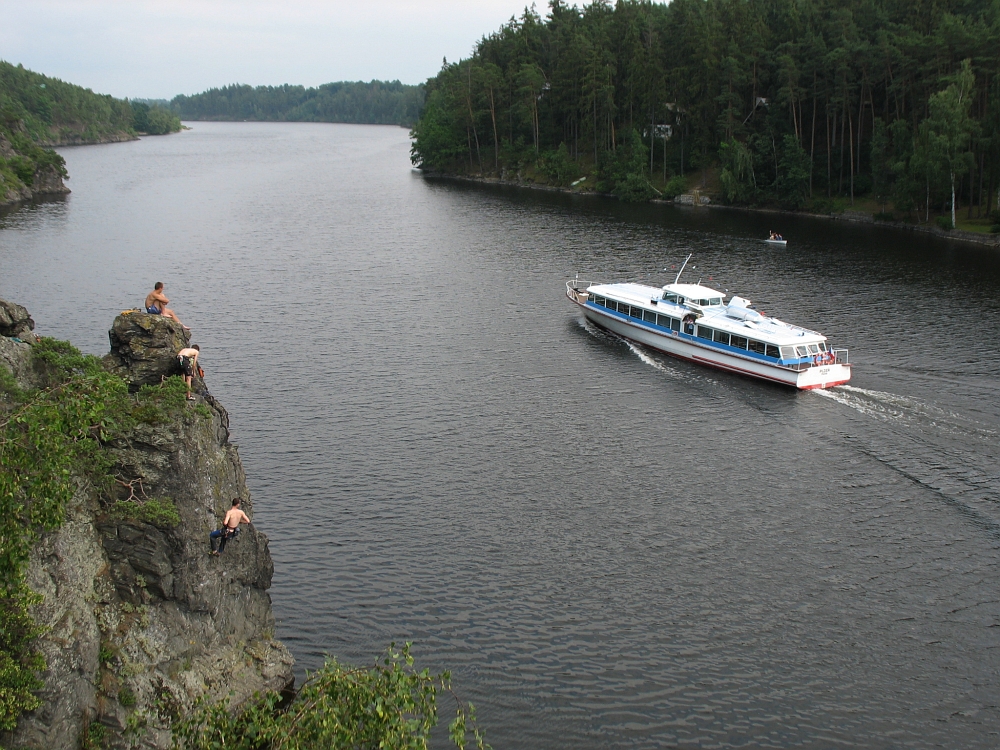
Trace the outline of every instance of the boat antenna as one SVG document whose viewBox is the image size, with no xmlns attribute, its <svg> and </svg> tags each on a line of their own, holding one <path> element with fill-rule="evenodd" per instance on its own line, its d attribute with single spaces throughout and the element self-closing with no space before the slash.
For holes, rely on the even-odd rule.
<svg viewBox="0 0 1000 750">
<path fill-rule="evenodd" d="M 688 262 L 693 254 L 689 254 L 682 265 L 675 279 L 674 284 L 677 284 L 682 273 Z"/>
</svg>

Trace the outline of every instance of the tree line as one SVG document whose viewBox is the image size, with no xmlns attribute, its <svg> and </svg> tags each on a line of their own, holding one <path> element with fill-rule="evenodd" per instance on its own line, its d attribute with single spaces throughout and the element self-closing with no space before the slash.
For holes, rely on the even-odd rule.
<svg viewBox="0 0 1000 750">
<path fill-rule="evenodd" d="M 130 137 L 138 133 L 165 134 L 180 130 L 180 121 L 173 113 L 162 107 L 138 101 L 122 100 L 28 70 L 0 60 L 0 203 L 5 202 L 5 196 L 19 194 L 23 187 L 31 188 L 41 171 L 53 169 L 61 176 L 67 177 L 63 158 L 47 147 L 72 143 L 91 143 Z"/>
<path fill-rule="evenodd" d="M 635 201 L 684 190 L 684 176 L 696 170 L 730 203 L 821 209 L 847 206 L 862 198 L 927 221 L 931 212 L 966 206 L 970 216 L 987 214 L 1000 198 L 1000 7 L 998 0 L 672 0 L 669 5 L 639 0 L 595 0 L 582 8 L 551 0 L 545 19 L 531 9 L 479 41 L 470 58 L 448 64 L 426 83 L 427 102 L 413 133 L 413 161 L 428 170 L 502 176 L 566 185 L 578 181 Z"/>
<path fill-rule="evenodd" d="M 0 126 L 26 133 L 37 145 L 46 146 L 82 142 L 98 142 L 113 137 L 138 133 L 161 134 L 180 130 L 180 121 L 163 108 L 140 100 L 130 101 L 96 93 L 86 88 L 28 70 L 0 60 Z"/>
<path fill-rule="evenodd" d="M 308 88 L 296 85 L 268 86 L 231 85 L 190 96 L 179 95 L 170 102 L 171 110 L 180 117 L 187 120 L 336 122 L 340 123 L 414 125 L 423 103 L 423 86 L 403 85 L 398 81 L 374 81 L 368 82 L 336 82 Z"/>
</svg>

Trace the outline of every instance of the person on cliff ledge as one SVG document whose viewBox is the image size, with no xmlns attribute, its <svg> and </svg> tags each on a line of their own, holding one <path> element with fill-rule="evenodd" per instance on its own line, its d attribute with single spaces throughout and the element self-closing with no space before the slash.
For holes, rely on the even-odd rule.
<svg viewBox="0 0 1000 750">
<path fill-rule="evenodd" d="M 198 362 L 198 357 L 200 353 L 200 347 L 194 344 L 192 347 L 184 348 L 179 351 L 177 356 L 179 364 L 183 373 L 183 377 L 187 390 L 187 400 L 195 400 L 194 396 L 191 392 L 193 378 L 196 372 L 201 371 Z"/>
<path fill-rule="evenodd" d="M 148 314 L 159 315 L 173 320 L 181 324 L 184 329 L 190 331 L 191 329 L 183 324 L 172 310 L 166 307 L 170 300 L 163 294 L 164 283 L 157 281 L 154 286 L 154 290 L 147 295 L 144 304 L 145 309 Z"/>
<path fill-rule="evenodd" d="M 250 519 L 240 508 L 241 502 L 241 498 L 237 497 L 232 500 L 232 507 L 227 513 L 223 521 L 223 528 L 210 533 L 211 555 L 219 555 L 223 553 L 228 540 L 235 536 L 238 532 L 241 523 L 250 523 Z M 216 550 L 216 540 L 219 539 L 218 548 Z"/>
</svg>

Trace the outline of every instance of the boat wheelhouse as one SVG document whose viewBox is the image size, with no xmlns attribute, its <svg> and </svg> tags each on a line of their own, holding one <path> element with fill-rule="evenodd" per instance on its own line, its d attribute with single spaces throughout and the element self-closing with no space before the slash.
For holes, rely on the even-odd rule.
<svg viewBox="0 0 1000 750">
<path fill-rule="evenodd" d="M 849 382 L 851 373 L 847 349 L 829 347 L 825 336 L 815 331 L 786 323 L 757 311 L 748 299 L 733 295 L 726 303 L 724 293 L 699 284 L 682 284 L 679 272 L 675 283 L 660 287 L 631 283 L 602 284 L 573 280 L 567 282 L 567 297 L 580 307 L 588 320 L 623 337 L 674 356 L 721 369 L 803 389 L 820 389 Z"/>
</svg>

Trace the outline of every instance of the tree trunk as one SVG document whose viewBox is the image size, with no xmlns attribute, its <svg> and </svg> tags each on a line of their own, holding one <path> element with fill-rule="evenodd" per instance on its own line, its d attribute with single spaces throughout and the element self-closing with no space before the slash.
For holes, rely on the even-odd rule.
<svg viewBox="0 0 1000 750">
<path fill-rule="evenodd" d="M 840 157 L 838 181 L 838 195 L 842 194 L 844 156 L 845 136 L 846 124 L 844 114 L 841 115 L 840 130 Z M 845 114 L 848 110 L 847 105 L 845 99 L 844 110 Z"/>
<path fill-rule="evenodd" d="M 978 219 L 982 216 L 983 194 L 983 183 L 985 167 L 985 151 L 982 151 L 980 155 L 979 178 L 979 187 L 976 215 Z"/>
<path fill-rule="evenodd" d="M 654 166 L 655 144 L 655 111 L 651 113 L 651 131 L 650 136 L 651 140 L 650 149 L 650 177 L 652 180 Z"/>
<path fill-rule="evenodd" d="M 857 153 L 857 164 L 855 172 L 859 175 L 861 172 L 861 161 L 863 138 L 862 139 L 863 128 L 864 84 L 862 84 L 861 94 L 859 98 L 859 115 Z M 852 201 L 853 199 L 853 189 L 852 191 Z"/>
<path fill-rule="evenodd" d="M 832 169 L 831 146 L 831 137 L 830 116 L 827 110 L 826 117 L 827 165 L 827 186 L 828 198 L 831 197 Z"/>
<path fill-rule="evenodd" d="M 855 174 L 854 159 L 853 126 L 850 109 L 848 108 L 849 127 L 850 165 L 850 189 L 851 205 L 854 206 L 854 178 Z M 860 150 L 860 142 L 859 144 L 859 152 Z"/>
<path fill-rule="evenodd" d="M 493 127 L 494 139 L 495 170 L 498 170 L 498 153 L 499 149 L 498 142 L 498 137 L 496 121 L 495 105 L 493 88 L 491 85 L 489 90 L 490 96 L 491 119 Z"/>
<path fill-rule="evenodd" d="M 953 171 L 950 172 L 951 184 L 951 225 L 954 230 L 956 225 L 955 194 L 955 175 Z"/>
<path fill-rule="evenodd" d="M 809 193 L 811 199 L 813 196 L 813 179 L 814 163 L 815 141 L 816 98 L 814 95 L 813 100 L 813 107 L 811 127 L 810 167 L 809 172 Z M 815 86 L 815 75 L 814 77 L 814 88 Z"/>
<path fill-rule="evenodd" d="M 972 219 L 974 196 L 974 183 L 975 161 L 973 157 L 971 169 L 970 170 L 970 191 L 968 199 L 969 204 L 967 218 Z"/>
</svg>

